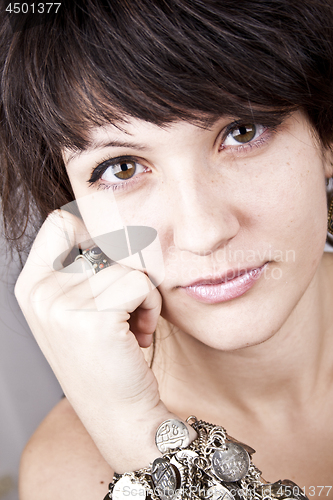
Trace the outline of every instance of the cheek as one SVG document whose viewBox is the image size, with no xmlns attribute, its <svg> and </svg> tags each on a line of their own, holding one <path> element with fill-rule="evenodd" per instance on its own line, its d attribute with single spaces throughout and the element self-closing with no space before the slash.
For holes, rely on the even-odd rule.
<svg viewBox="0 0 333 500">
<path fill-rule="evenodd" d="M 279 176 L 274 184 L 274 189 L 270 189 L 270 195 L 266 207 L 262 211 L 262 219 L 272 236 L 282 247 L 297 251 L 297 258 L 301 260 L 311 259 L 311 255 L 321 254 L 325 243 L 327 232 L 327 207 L 325 185 L 323 175 L 323 165 L 316 155 L 305 157 L 304 152 L 296 157 L 296 161 L 287 161 Z"/>
<path fill-rule="evenodd" d="M 238 216 L 244 235 L 247 239 L 247 243 L 258 245 L 262 240 L 267 244 L 274 244 L 277 248 L 289 246 L 297 248 L 299 252 L 311 253 L 319 245 L 322 251 L 326 238 L 327 210 L 326 194 L 324 178 L 324 166 L 322 161 L 321 154 L 313 144 L 311 138 L 304 135 L 307 140 L 302 141 L 298 138 L 294 139 L 292 134 L 287 134 L 285 138 L 275 147 L 274 152 L 268 157 L 243 165 L 239 169 L 242 174 L 238 179 L 237 185 L 243 186 L 243 189 L 238 188 L 238 196 L 234 204 L 238 207 Z"/>
</svg>

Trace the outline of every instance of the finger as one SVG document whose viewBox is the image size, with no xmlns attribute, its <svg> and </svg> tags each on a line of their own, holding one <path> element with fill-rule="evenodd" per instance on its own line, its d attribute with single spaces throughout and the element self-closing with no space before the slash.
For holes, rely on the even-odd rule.
<svg viewBox="0 0 333 500">
<path fill-rule="evenodd" d="M 156 297 L 160 297 L 158 290 L 156 294 L 150 294 L 150 292 L 154 291 L 154 287 L 150 280 L 143 272 L 135 270 L 131 270 L 120 278 L 98 295 L 95 296 L 95 300 L 98 310 L 125 310 L 129 313 L 131 313 L 141 305 L 145 309 L 151 309 L 156 307 Z"/>
<path fill-rule="evenodd" d="M 139 307 L 131 316 L 128 322 L 129 324 L 130 330 L 135 336 L 141 348 L 142 347 L 149 347 L 153 339 L 153 333 L 155 332 L 157 323 L 159 316 L 159 308 L 151 310 L 144 310 Z"/>
<path fill-rule="evenodd" d="M 118 280 L 113 286 L 107 288 L 97 297 L 95 297 L 95 303 L 99 311 L 110 311 L 117 312 L 126 311 L 131 314 L 128 320 L 131 332 L 135 335 L 140 347 L 150 347 L 161 310 L 162 302 L 161 295 L 157 289 L 152 287 L 148 277 L 139 271 L 132 271 Z"/>
<path fill-rule="evenodd" d="M 27 261 L 28 266 L 39 274 L 49 274 L 55 270 L 55 263 L 60 268 L 59 264 L 65 261 L 67 256 L 73 247 L 91 239 L 82 220 L 75 216 L 63 210 L 56 210 L 49 215 L 43 224 L 37 236 L 33 245 Z M 59 261 L 59 256 L 61 256 L 62 262 Z"/>
<path fill-rule="evenodd" d="M 162 302 L 161 296 L 158 290 L 155 289 L 151 291 L 143 302 L 132 314 L 129 321 L 130 330 L 135 336 L 140 346 L 141 347 L 145 348 L 150 346 L 153 340 L 153 335 L 156 329 L 161 310 Z"/>
<path fill-rule="evenodd" d="M 150 347 L 153 341 L 153 334 L 149 334 L 137 333 L 139 334 L 135 334 L 136 339 L 139 345 L 139 347 L 143 348 L 147 348 Z"/>
<path fill-rule="evenodd" d="M 104 291 L 110 287 L 117 281 L 133 270 L 128 267 L 124 266 L 120 264 L 112 264 L 111 266 L 106 268 L 102 271 L 95 274 L 89 278 L 89 282 L 91 290 L 93 297 L 98 298 Z"/>
<path fill-rule="evenodd" d="M 15 289 L 16 298 L 25 297 L 38 282 L 45 279 L 54 272 L 54 263 L 61 254 L 65 260 L 66 257 L 77 243 L 88 240 L 89 236 L 82 220 L 72 214 L 61 210 L 57 210 L 50 215 L 43 224 L 33 244 L 25 265 L 17 281 Z M 76 270 L 84 271 L 82 264 L 77 264 L 72 268 Z M 92 273 L 79 272 L 83 280 Z"/>
</svg>

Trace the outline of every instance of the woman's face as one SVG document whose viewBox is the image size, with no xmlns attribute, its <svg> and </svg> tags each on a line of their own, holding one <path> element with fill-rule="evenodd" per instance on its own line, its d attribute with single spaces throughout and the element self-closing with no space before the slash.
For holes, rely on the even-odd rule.
<svg viewBox="0 0 333 500">
<path fill-rule="evenodd" d="M 162 315 L 177 327 L 208 345 L 218 349 L 234 349 L 257 344 L 269 338 L 282 327 L 311 282 L 321 258 L 326 236 L 327 215 L 325 177 L 331 175 L 330 167 L 302 112 L 297 112 L 288 118 L 274 131 L 257 124 L 241 123 L 234 118 L 223 117 L 207 130 L 182 120 L 163 128 L 137 119 L 131 119 L 119 129 L 112 125 L 94 129 L 91 134 L 92 148 L 76 155 L 66 149 L 64 157 L 69 177 L 77 199 L 94 194 L 89 216 L 82 215 L 89 231 L 97 222 L 101 234 L 115 229 L 112 207 L 115 203 L 124 225 L 153 227 L 158 233 L 164 260 L 165 278 L 158 288 L 163 298 Z"/>
</svg>

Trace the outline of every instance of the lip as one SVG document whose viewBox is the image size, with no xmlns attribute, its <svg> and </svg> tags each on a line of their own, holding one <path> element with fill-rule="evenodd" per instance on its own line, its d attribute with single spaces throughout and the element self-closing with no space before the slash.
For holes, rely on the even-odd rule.
<svg viewBox="0 0 333 500">
<path fill-rule="evenodd" d="M 259 279 L 268 263 L 267 261 L 265 264 L 251 269 L 236 269 L 230 270 L 223 275 L 215 277 L 211 277 L 203 278 L 185 286 L 179 287 L 182 289 L 191 297 L 201 302 L 211 304 L 223 302 L 236 298 L 242 295 L 252 288 Z"/>
</svg>

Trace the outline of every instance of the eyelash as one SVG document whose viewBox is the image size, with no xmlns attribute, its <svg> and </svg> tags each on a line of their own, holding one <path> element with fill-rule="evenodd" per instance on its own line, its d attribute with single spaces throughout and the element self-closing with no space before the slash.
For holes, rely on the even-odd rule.
<svg viewBox="0 0 333 500">
<path fill-rule="evenodd" d="M 276 130 L 277 126 L 263 126 L 265 125 L 251 123 L 250 125 L 254 125 L 257 130 L 260 126 L 262 129 L 260 135 L 256 138 L 251 139 L 250 142 L 237 145 L 228 146 L 224 146 L 225 141 L 227 140 L 232 131 L 245 127 L 245 123 L 241 121 L 237 121 L 227 126 L 224 132 L 219 150 L 220 151 L 227 151 L 231 147 L 232 149 L 231 154 L 248 152 L 255 148 L 260 148 L 269 139 Z"/>
<path fill-rule="evenodd" d="M 87 181 L 90 187 L 97 184 L 98 189 L 112 189 L 113 191 L 126 189 L 140 181 L 141 174 L 151 172 L 151 170 L 140 163 L 136 157 L 128 156 L 120 156 L 122 157 L 112 158 L 107 157 L 99 161 L 93 169 L 90 179 Z M 226 151 L 230 148 L 232 148 L 232 153 L 234 154 L 250 152 L 254 148 L 259 148 L 267 142 L 275 132 L 277 127 L 271 126 L 265 126 L 257 124 L 250 124 L 256 127 L 260 126 L 264 129 L 257 139 L 253 139 L 249 142 L 244 144 L 229 146 L 224 146 L 223 144 L 231 133 L 238 128 L 245 125 L 243 121 L 235 121 L 225 128 L 219 149 L 219 151 Z M 138 163 L 143 168 L 143 172 L 121 182 L 112 184 L 102 180 L 101 178 L 108 169 L 123 162 L 133 162 L 137 165 Z"/>
<path fill-rule="evenodd" d="M 146 173 L 150 172 L 150 169 L 141 164 L 136 157 L 128 156 L 120 156 L 122 157 L 112 158 L 107 157 L 98 162 L 96 166 L 93 170 L 90 178 L 88 181 L 90 187 L 98 183 L 98 189 L 111 189 L 114 191 L 124 189 L 126 189 L 129 184 L 134 184 L 140 180 L 136 178 L 140 176 L 140 174 L 135 175 L 128 180 L 125 180 L 121 182 L 112 184 L 106 183 L 108 181 L 103 181 L 101 178 L 106 171 L 110 168 L 119 164 L 127 162 L 132 162 L 141 165 L 143 169 L 142 173 Z"/>
</svg>

